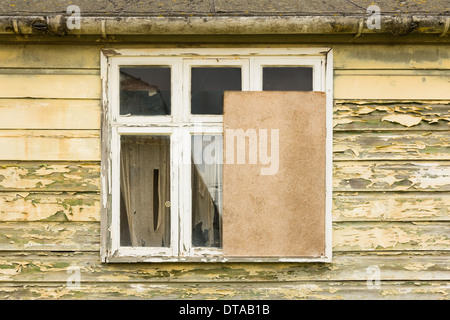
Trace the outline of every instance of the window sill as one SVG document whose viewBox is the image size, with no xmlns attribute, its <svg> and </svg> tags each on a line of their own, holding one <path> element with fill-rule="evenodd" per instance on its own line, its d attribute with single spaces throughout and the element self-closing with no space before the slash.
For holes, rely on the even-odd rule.
<svg viewBox="0 0 450 320">
<path fill-rule="evenodd" d="M 324 256 L 314 257 L 229 257 L 208 255 L 208 256 L 165 256 L 143 255 L 138 256 L 134 255 L 120 255 L 116 253 L 106 258 L 106 263 L 331 263 L 331 257 Z"/>
</svg>

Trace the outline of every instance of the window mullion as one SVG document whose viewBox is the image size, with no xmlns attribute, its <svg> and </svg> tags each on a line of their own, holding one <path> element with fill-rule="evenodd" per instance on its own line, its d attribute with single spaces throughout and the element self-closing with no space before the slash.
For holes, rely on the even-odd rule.
<svg viewBox="0 0 450 320">
<path fill-rule="evenodd" d="M 180 163 L 178 167 L 179 173 L 179 218 L 179 256 L 188 256 L 191 248 L 191 189 L 191 151 L 190 128 L 181 126 L 178 129 L 179 137 L 178 141 L 179 147 Z"/>
</svg>

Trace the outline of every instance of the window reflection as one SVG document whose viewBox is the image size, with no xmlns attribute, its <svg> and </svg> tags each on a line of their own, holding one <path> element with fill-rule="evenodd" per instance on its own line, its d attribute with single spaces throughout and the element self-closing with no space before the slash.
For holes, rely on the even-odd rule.
<svg viewBox="0 0 450 320">
<path fill-rule="evenodd" d="M 223 95 L 224 91 L 241 91 L 242 87 L 241 72 L 241 67 L 193 67 L 191 70 L 191 114 L 206 114 L 219 115 L 223 114 Z"/>
<path fill-rule="evenodd" d="M 191 139 L 192 141 L 192 240 L 192 246 L 209 247 L 222 247 L 222 188 L 223 182 L 222 178 L 223 172 L 223 139 L 222 135 L 193 135 Z"/>
<path fill-rule="evenodd" d="M 309 67 L 304 67 L 291 66 L 287 67 L 263 67 L 263 91 L 313 91 L 313 68 Z"/>
<path fill-rule="evenodd" d="M 142 116 L 167 115 L 171 115 L 171 71 L 169 67 L 128 67 L 124 68 L 120 68 L 120 115 Z"/>
</svg>

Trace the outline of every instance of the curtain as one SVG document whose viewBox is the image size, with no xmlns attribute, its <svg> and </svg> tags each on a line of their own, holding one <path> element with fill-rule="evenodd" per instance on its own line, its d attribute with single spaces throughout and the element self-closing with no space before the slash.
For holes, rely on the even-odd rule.
<svg viewBox="0 0 450 320">
<path fill-rule="evenodd" d="M 121 228 L 128 228 L 128 232 L 122 231 L 123 238 L 120 245 L 138 247 L 166 247 L 170 245 L 170 208 L 164 205 L 170 198 L 170 179 L 169 164 L 170 160 L 169 149 L 169 138 L 150 136 L 145 137 L 129 136 L 123 136 L 121 147 L 121 200 L 123 201 L 121 217 Z"/>
<path fill-rule="evenodd" d="M 192 176 L 192 242 L 193 246 L 212 247 L 222 247 L 222 161 L 221 163 L 222 153 L 221 136 L 215 136 L 215 140 L 202 139 L 202 136 L 194 136 L 193 139 Z M 208 153 L 208 146 L 215 146 L 215 152 Z M 202 147 L 195 151 L 195 145 Z M 204 159 L 204 152 L 209 159 Z"/>
</svg>

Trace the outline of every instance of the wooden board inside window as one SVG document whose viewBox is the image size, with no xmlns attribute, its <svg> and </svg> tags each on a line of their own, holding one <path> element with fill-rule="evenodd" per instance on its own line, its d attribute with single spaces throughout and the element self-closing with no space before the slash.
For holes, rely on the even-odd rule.
<svg viewBox="0 0 450 320">
<path fill-rule="evenodd" d="M 325 255 L 325 233 L 326 129 L 326 100 L 325 93 L 319 92 L 226 92 L 224 98 L 224 136 L 223 231 L 223 248 L 224 256 L 231 257 L 321 257 Z M 239 149 L 238 132 L 246 136 L 244 165 L 237 162 L 244 149 Z M 264 155 L 270 155 L 273 160 L 264 164 Z M 278 170 L 275 164 L 278 151 Z M 255 148 L 255 132 L 258 142 Z M 257 159 L 255 164 L 255 150 L 257 154 Z M 278 131 L 278 143 L 275 139 Z M 270 154 L 272 149 L 277 152 Z M 264 139 L 265 132 L 268 139 Z"/>
</svg>

